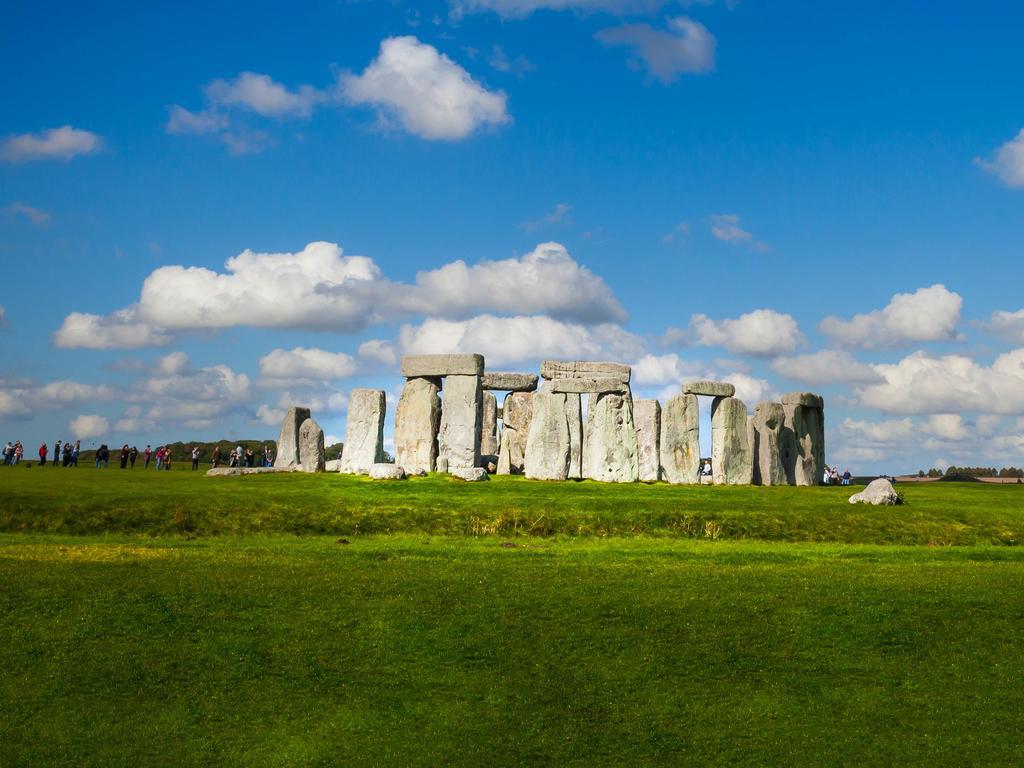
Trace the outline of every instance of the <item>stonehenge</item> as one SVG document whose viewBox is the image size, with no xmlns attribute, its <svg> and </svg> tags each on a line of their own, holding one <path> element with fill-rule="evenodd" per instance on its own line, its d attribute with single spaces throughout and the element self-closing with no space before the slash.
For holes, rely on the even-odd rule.
<svg viewBox="0 0 1024 768">
<path fill-rule="evenodd" d="M 386 463 L 384 448 L 385 391 L 372 389 L 351 390 L 343 454 L 330 468 L 377 479 L 419 477 L 435 471 L 471 482 L 487 480 L 490 473 L 547 481 L 592 480 L 601 482 L 738 485 L 818 485 L 825 464 L 824 400 L 818 393 L 794 392 L 783 395 L 780 402 L 759 402 L 751 413 L 728 381 L 685 381 L 668 400 L 633 399 L 630 367 L 616 362 L 544 360 L 538 374 L 519 372 L 486 372 L 484 356 L 477 354 L 406 355 L 400 362 L 405 381 L 395 410 L 393 463 Z M 324 433 L 305 407 L 293 407 L 284 415 L 275 467 L 280 471 L 324 472 Z M 703 467 L 700 444 L 700 398 L 710 399 L 711 444 L 710 469 Z"/>
</svg>

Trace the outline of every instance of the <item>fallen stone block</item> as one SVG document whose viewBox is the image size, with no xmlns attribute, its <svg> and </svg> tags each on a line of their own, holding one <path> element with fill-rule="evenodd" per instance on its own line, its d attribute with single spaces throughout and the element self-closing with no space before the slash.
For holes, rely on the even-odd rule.
<svg viewBox="0 0 1024 768">
<path fill-rule="evenodd" d="M 478 467 L 461 467 L 450 471 L 450 475 L 458 478 L 467 482 L 477 482 L 490 480 L 486 468 Z"/>
<path fill-rule="evenodd" d="M 849 498 L 850 504 L 863 503 L 874 505 L 898 505 L 902 502 L 891 482 L 886 478 L 878 478 L 867 485 L 865 489 Z"/>
<path fill-rule="evenodd" d="M 484 390 L 492 390 L 514 392 L 530 392 L 537 390 L 538 376 L 534 374 L 507 372 L 487 372 L 482 375 L 481 385 Z"/>
<path fill-rule="evenodd" d="M 683 384 L 682 389 L 683 394 L 691 394 L 703 396 L 722 397 L 733 397 L 735 394 L 735 385 L 725 382 L 703 381 L 691 381 Z"/>
<path fill-rule="evenodd" d="M 209 469 L 205 474 L 210 477 L 240 476 L 261 474 L 282 473 L 290 473 L 302 471 L 297 467 L 218 467 Z"/>
<path fill-rule="evenodd" d="M 478 354 L 437 354 L 433 355 L 409 355 L 401 357 L 401 373 L 405 378 L 422 377 L 442 377 L 454 375 L 471 375 L 478 376 L 484 373 L 485 360 L 483 356 Z"/>
<path fill-rule="evenodd" d="M 368 473 L 370 478 L 376 480 L 402 480 L 406 479 L 406 473 L 403 468 L 395 464 L 383 463 L 375 463 L 369 469 Z"/>
<path fill-rule="evenodd" d="M 554 361 L 548 360 L 541 363 L 541 377 L 548 380 L 569 378 L 610 379 L 615 379 L 624 384 L 628 384 L 630 380 L 631 368 L 627 365 L 610 362 L 570 361 Z"/>
</svg>

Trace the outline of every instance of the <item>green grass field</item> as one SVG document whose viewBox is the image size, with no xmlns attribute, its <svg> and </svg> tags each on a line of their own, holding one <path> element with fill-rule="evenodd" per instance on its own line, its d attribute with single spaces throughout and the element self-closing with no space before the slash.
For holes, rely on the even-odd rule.
<svg viewBox="0 0 1024 768">
<path fill-rule="evenodd" d="M 514 478 L 472 485 L 436 477 L 388 485 L 334 476 L 200 477 L 191 472 L 0 469 L 0 766 L 39 765 L 1019 765 L 1023 761 L 1024 553 L 1017 545 L 1024 525 L 1024 489 L 1013 486 L 939 484 L 902 487 L 908 505 L 886 509 L 854 507 L 845 500 L 855 489 L 776 489 L 538 484 Z"/>
</svg>

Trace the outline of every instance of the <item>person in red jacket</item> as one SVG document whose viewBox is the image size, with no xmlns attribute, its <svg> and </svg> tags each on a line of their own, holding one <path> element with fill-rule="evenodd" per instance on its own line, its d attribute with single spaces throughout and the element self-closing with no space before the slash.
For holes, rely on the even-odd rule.
<svg viewBox="0 0 1024 768">
<path fill-rule="evenodd" d="M 40 445 L 38 452 L 40 466 L 44 466 L 46 462 L 48 451 L 48 447 L 46 443 Z"/>
</svg>

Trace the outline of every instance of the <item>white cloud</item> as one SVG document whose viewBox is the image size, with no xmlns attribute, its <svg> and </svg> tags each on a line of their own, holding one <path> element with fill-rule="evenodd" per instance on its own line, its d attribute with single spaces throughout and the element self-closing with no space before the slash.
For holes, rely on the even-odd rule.
<svg viewBox="0 0 1024 768">
<path fill-rule="evenodd" d="M 71 420 L 69 424 L 69 429 L 76 439 L 84 439 L 92 437 L 102 437 L 107 435 L 110 431 L 109 422 L 102 416 L 88 414 L 90 415 L 81 415 Z"/>
<path fill-rule="evenodd" d="M 160 330 L 138 320 L 135 309 L 131 308 L 117 311 L 107 316 L 75 312 L 68 315 L 54 335 L 54 343 L 57 347 L 68 348 L 102 349 L 121 348 L 137 348 L 149 346 L 161 346 L 169 343 L 170 337 Z"/>
<path fill-rule="evenodd" d="M 687 336 L 701 346 L 720 346 L 734 353 L 761 356 L 770 356 L 793 352 L 803 339 L 798 324 L 792 316 L 769 309 L 758 309 L 734 319 L 714 320 L 703 314 L 697 314 L 691 317 Z M 673 335 L 670 330 L 669 337 Z"/>
<path fill-rule="evenodd" d="M 607 12 L 617 14 L 624 14 L 638 12 L 652 12 L 666 5 L 669 0 L 452 0 L 453 15 L 457 17 L 467 13 L 486 12 L 494 12 L 505 18 L 523 18 L 538 10 L 550 10 L 554 11 L 571 10 L 585 12 Z"/>
<path fill-rule="evenodd" d="M 534 66 L 529 59 L 521 55 L 511 58 L 500 45 L 494 44 L 491 54 L 488 58 L 488 62 L 492 67 L 500 72 L 513 74 L 519 76 L 533 70 Z"/>
<path fill-rule="evenodd" d="M 113 399 L 116 393 L 112 387 L 105 385 L 91 385 L 69 380 L 60 380 L 51 382 L 32 388 L 28 394 L 34 405 L 49 408 L 57 408 L 72 404 L 87 402 Z"/>
<path fill-rule="evenodd" d="M 712 236 L 721 241 L 736 245 L 748 245 L 759 251 L 764 252 L 768 250 L 768 246 L 763 242 L 755 239 L 751 233 L 740 226 L 740 217 L 736 214 L 713 214 L 710 218 L 710 227 Z"/>
<path fill-rule="evenodd" d="M 845 418 L 841 424 L 840 431 L 850 436 L 867 440 L 871 443 L 894 443 L 907 440 L 914 436 L 914 427 L 911 419 L 907 418 L 874 422 Z"/>
<path fill-rule="evenodd" d="M 314 348 L 297 347 L 290 350 L 276 349 L 259 359 L 260 376 L 268 382 L 326 381 L 342 379 L 353 375 L 358 367 L 352 356 L 344 353 L 334 353 Z"/>
<path fill-rule="evenodd" d="M 38 226 L 42 226 L 50 222 L 52 217 L 50 213 L 22 202 L 15 201 L 2 209 L 3 213 L 12 218 L 19 216 L 23 217 L 32 224 Z"/>
<path fill-rule="evenodd" d="M 895 363 L 873 366 L 883 379 L 882 383 L 857 388 L 857 394 L 860 405 L 887 413 L 902 414 L 943 414 L 969 412 L 993 414 L 1024 414 L 1024 348 L 1001 354 L 988 368 L 967 357 L 956 355 L 933 357 L 920 350 Z"/>
<path fill-rule="evenodd" d="M 632 371 L 631 380 L 635 386 L 660 386 L 670 384 L 678 385 L 688 379 L 694 379 L 700 377 L 704 364 L 700 362 L 681 359 L 676 352 L 662 355 L 645 354 L 632 364 Z"/>
<path fill-rule="evenodd" d="M 258 408 L 256 414 L 258 420 L 267 425 L 276 426 L 280 425 L 285 414 L 286 408 L 276 408 L 262 403 Z"/>
<path fill-rule="evenodd" d="M 208 110 L 194 112 L 174 104 L 169 110 L 169 117 L 164 130 L 171 134 L 193 134 L 200 135 L 219 132 L 227 128 L 229 121 L 226 115 Z"/>
<path fill-rule="evenodd" d="M 412 36 L 386 38 L 381 44 L 379 54 L 360 75 L 344 74 L 339 81 L 340 92 L 347 103 L 375 107 L 382 121 L 398 123 L 408 132 L 425 139 L 438 140 L 456 140 L 465 138 L 482 126 L 504 124 L 510 121 L 504 92 L 488 90 L 476 81 L 460 66 L 434 48 Z"/>
<path fill-rule="evenodd" d="M 968 437 L 967 428 L 960 414 L 932 414 L 920 427 L 924 433 L 946 440 L 955 441 L 964 439 Z"/>
<path fill-rule="evenodd" d="M 1002 310 L 994 311 L 989 322 L 984 325 L 985 330 L 1014 343 L 1024 344 L 1024 309 L 1013 312 Z"/>
<path fill-rule="evenodd" d="M 519 226 L 530 233 L 545 224 L 551 224 L 563 222 L 568 218 L 572 210 L 572 206 L 566 203 L 557 203 L 551 211 L 539 219 L 525 222 Z"/>
<path fill-rule="evenodd" d="M 669 31 L 655 29 L 646 23 L 629 24 L 602 30 L 594 36 L 606 46 L 627 46 L 653 76 L 665 83 L 671 83 L 684 73 L 697 74 L 712 71 L 715 65 L 716 40 L 704 25 L 687 17 L 682 16 L 665 20 Z"/>
<path fill-rule="evenodd" d="M 433 354 L 458 352 L 483 354 L 491 367 L 548 358 L 589 359 L 601 358 L 628 359 L 643 345 L 637 337 L 614 324 L 582 325 L 563 322 L 544 316 L 496 317 L 492 315 L 482 315 L 465 321 L 430 319 L 419 325 L 404 325 L 400 332 L 400 345 L 404 354 Z"/>
<path fill-rule="evenodd" d="M 374 339 L 363 342 L 359 345 L 357 353 L 360 358 L 372 360 L 391 366 L 397 362 L 397 355 L 392 343 L 388 341 L 379 339 Z"/>
<path fill-rule="evenodd" d="M 1008 141 L 996 150 L 990 160 L 976 158 L 976 163 L 990 173 L 996 176 L 1008 187 L 1017 188 L 1024 187 L 1024 128 L 1014 138 Z"/>
<path fill-rule="evenodd" d="M 335 243 L 311 243 L 298 253 L 255 253 L 248 250 L 226 262 L 224 274 L 200 267 L 168 266 L 152 272 L 144 282 L 138 303 L 104 317 L 76 312 L 68 316 L 54 338 L 57 346 L 99 349 L 167 344 L 168 332 L 246 326 L 354 332 L 374 323 L 393 321 L 409 314 L 463 319 L 481 311 L 548 314 L 554 317 L 592 322 L 625 320 L 626 314 L 605 282 L 576 261 L 557 243 L 543 243 L 525 256 L 469 265 L 460 260 L 417 275 L 415 285 L 387 281 L 371 258 L 345 255 Z"/>
<path fill-rule="evenodd" d="M 848 321 L 832 316 L 825 318 L 820 325 L 820 331 L 839 344 L 869 348 L 886 347 L 915 342 L 954 340 L 957 336 L 957 327 L 961 317 L 962 299 L 959 294 L 949 291 L 940 283 L 927 288 L 921 288 L 913 293 L 895 294 L 885 308 L 864 314 L 857 314 Z"/>
<path fill-rule="evenodd" d="M 34 134 L 11 135 L 0 142 L 0 160 L 13 163 L 19 163 L 40 160 L 56 160 L 67 161 L 76 156 L 94 153 L 100 150 L 102 143 L 100 137 L 88 131 L 66 125 Z"/>
<path fill-rule="evenodd" d="M 821 350 L 815 353 L 778 358 L 772 361 L 771 366 L 774 371 L 788 379 L 811 385 L 825 385 L 839 383 L 872 383 L 880 380 L 879 374 L 869 365 L 858 361 L 846 351 L 828 350 Z"/>
<path fill-rule="evenodd" d="M 325 99 L 324 95 L 314 87 L 307 85 L 300 86 L 293 91 L 264 74 L 249 72 L 242 72 L 233 80 L 214 80 L 205 87 L 205 94 L 212 104 L 223 107 L 235 107 L 249 110 L 265 117 L 282 118 L 306 118 L 310 116 L 314 107 Z"/>
</svg>

